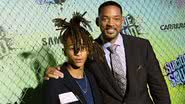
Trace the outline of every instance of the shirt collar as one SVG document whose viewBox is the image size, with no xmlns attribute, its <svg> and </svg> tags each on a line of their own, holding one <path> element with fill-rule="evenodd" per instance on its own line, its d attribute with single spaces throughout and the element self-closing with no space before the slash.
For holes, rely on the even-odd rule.
<svg viewBox="0 0 185 104">
<path fill-rule="evenodd" d="M 114 44 L 120 46 L 124 45 L 123 44 L 123 38 L 120 33 L 119 33 L 117 38 Z"/>
<path fill-rule="evenodd" d="M 114 44 L 119 46 L 123 46 L 123 38 L 120 33 L 119 33 L 117 38 Z M 110 42 L 105 43 L 103 44 L 103 48 L 106 48 L 112 45 Z M 102 35 L 101 37 L 102 41 L 103 41 Z"/>
</svg>

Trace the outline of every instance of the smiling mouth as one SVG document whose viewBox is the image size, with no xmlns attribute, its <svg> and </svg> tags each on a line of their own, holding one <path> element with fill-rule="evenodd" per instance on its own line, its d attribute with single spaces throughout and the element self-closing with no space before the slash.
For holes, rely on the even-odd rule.
<svg viewBox="0 0 185 104">
<path fill-rule="evenodd" d="M 107 32 L 111 34 L 114 33 L 114 29 L 108 29 Z"/>
<path fill-rule="evenodd" d="M 107 33 L 112 34 L 115 32 L 115 28 L 113 26 L 112 28 L 108 28 L 106 29 Z"/>
</svg>

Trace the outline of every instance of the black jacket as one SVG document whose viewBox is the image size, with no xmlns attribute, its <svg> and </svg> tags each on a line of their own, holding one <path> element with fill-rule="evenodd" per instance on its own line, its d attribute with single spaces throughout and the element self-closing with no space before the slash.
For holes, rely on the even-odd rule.
<svg viewBox="0 0 185 104">
<path fill-rule="evenodd" d="M 60 104 L 59 98 L 58 95 L 64 93 L 69 92 L 73 92 L 76 97 L 77 95 L 77 97 L 79 101 L 71 103 L 69 104 L 86 104 L 86 102 L 85 98 L 82 93 L 80 88 L 73 78 L 72 77 L 64 66 L 63 66 L 61 71 L 64 73 L 64 78 L 55 79 L 45 80 L 43 86 L 43 104 Z M 86 75 L 89 81 L 90 87 L 91 85 L 92 94 L 94 98 L 94 103 L 97 104 L 102 104 L 102 100 L 101 95 L 97 86 L 94 78 L 93 75 L 86 70 L 85 71 Z"/>
<path fill-rule="evenodd" d="M 123 104 L 124 101 L 127 104 L 169 104 L 171 103 L 169 94 L 168 89 L 160 68 L 159 63 L 150 44 L 148 40 L 143 39 L 134 37 L 133 36 L 125 35 L 122 34 L 125 51 L 126 62 L 127 72 L 127 86 L 126 95 L 124 96 L 120 93 L 120 89 L 116 86 L 111 70 L 110 70 L 105 58 L 104 63 L 99 62 L 98 60 L 93 62 L 91 65 L 89 65 L 90 70 L 94 75 L 103 95 L 103 99 L 105 104 Z M 104 45 L 99 36 L 99 38 L 95 40 L 101 45 Z M 148 92 L 149 91 L 151 95 L 151 98 Z M 95 55 L 95 57 L 99 57 L 96 54 Z"/>
</svg>

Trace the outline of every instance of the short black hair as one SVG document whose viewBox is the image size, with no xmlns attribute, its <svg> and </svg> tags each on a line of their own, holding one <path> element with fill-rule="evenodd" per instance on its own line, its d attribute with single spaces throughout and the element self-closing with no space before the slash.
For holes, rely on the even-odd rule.
<svg viewBox="0 0 185 104">
<path fill-rule="evenodd" d="M 98 14 L 99 16 L 102 9 L 103 8 L 107 6 L 115 6 L 119 8 L 121 12 L 122 15 L 122 9 L 121 5 L 114 1 L 107 1 L 105 2 L 99 6 L 98 10 Z"/>
</svg>

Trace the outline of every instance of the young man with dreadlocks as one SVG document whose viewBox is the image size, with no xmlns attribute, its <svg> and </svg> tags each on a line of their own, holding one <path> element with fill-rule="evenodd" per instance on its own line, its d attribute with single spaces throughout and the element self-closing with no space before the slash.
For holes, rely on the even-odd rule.
<svg viewBox="0 0 185 104">
<path fill-rule="evenodd" d="M 90 28 L 89 24 L 88 26 L 88 21 L 86 20 L 82 17 L 85 13 L 82 15 L 78 13 L 74 13 L 73 18 L 68 22 L 64 21 L 67 19 L 59 19 L 61 18 L 54 19 L 55 25 L 56 26 L 61 27 L 57 30 L 61 30 L 60 34 L 61 36 L 60 37 L 61 41 L 64 46 L 64 53 L 67 58 L 67 62 L 64 63 L 61 67 L 61 68 L 66 70 L 62 70 L 60 71 L 64 73 L 64 78 L 46 80 L 44 81 L 43 90 L 43 94 L 44 104 L 64 104 L 68 103 L 73 104 L 100 104 L 102 103 L 101 96 L 95 81 L 93 75 L 90 74 L 84 64 L 88 64 L 87 60 L 90 60 L 93 53 L 94 48 L 98 49 L 99 48 L 100 48 L 93 40 L 92 36 L 90 34 L 84 27 L 88 27 Z M 83 27 L 79 24 L 81 23 L 85 26 Z"/>
</svg>

